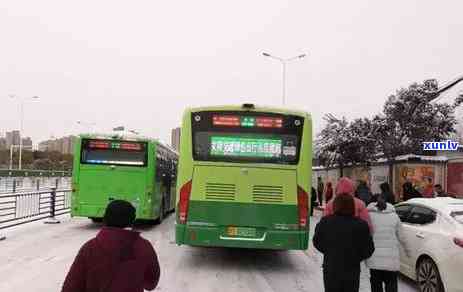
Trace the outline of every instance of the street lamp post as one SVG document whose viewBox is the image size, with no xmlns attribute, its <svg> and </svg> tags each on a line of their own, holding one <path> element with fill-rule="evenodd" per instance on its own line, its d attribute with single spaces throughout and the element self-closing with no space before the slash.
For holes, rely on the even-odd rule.
<svg viewBox="0 0 463 292">
<path fill-rule="evenodd" d="M 20 126 L 19 145 L 19 162 L 18 169 L 21 170 L 22 168 L 22 161 L 23 135 L 24 112 L 24 104 L 25 98 L 22 98 L 15 95 L 10 95 L 10 98 L 15 98 L 19 100 L 20 106 Z M 33 96 L 29 98 L 32 99 L 37 99 L 40 97 L 36 96 Z"/>
<path fill-rule="evenodd" d="M 450 89 L 454 86 L 458 84 L 459 82 L 463 82 L 463 75 L 455 79 L 442 86 L 435 91 L 433 92 L 427 92 L 429 101 L 435 100 L 436 99 L 444 92 Z"/>
<path fill-rule="evenodd" d="M 297 59 L 301 59 L 305 57 L 306 55 L 307 54 L 303 54 L 289 58 L 283 58 L 275 56 L 272 55 L 265 52 L 261 54 L 266 57 L 267 57 L 280 61 L 282 65 L 282 104 L 285 105 L 286 99 L 286 66 L 287 62 Z"/>
<path fill-rule="evenodd" d="M 19 145 L 11 145 L 10 148 L 10 157 L 9 170 L 12 170 L 13 168 L 13 149 L 15 148 L 19 148 Z M 32 150 L 33 150 L 33 146 L 22 146 L 22 148 L 28 148 Z"/>
</svg>

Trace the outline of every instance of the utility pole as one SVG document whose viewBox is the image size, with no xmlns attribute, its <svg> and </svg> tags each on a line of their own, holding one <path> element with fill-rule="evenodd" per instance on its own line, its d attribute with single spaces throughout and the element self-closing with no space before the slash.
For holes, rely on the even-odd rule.
<svg viewBox="0 0 463 292">
<path fill-rule="evenodd" d="M 289 58 L 283 58 L 275 56 L 272 55 L 265 52 L 263 52 L 262 55 L 279 61 L 282 65 L 282 105 L 286 105 L 286 64 L 290 61 L 297 59 L 301 59 L 305 57 L 306 55 L 307 54 L 303 54 Z"/>
<path fill-rule="evenodd" d="M 19 100 L 20 112 L 20 126 L 19 145 L 19 162 L 18 169 L 21 170 L 22 168 L 22 161 L 23 135 L 23 131 L 24 111 L 24 106 L 25 98 L 22 98 L 12 94 L 13 95 L 8 95 L 11 97 L 9 98 L 17 99 Z M 36 96 L 33 96 L 29 99 L 37 99 L 40 97 Z"/>
</svg>

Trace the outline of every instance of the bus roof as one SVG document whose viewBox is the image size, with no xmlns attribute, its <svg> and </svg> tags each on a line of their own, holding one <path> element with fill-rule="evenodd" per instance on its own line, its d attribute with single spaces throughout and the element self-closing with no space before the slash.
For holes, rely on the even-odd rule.
<svg viewBox="0 0 463 292">
<path fill-rule="evenodd" d="M 298 110 L 282 107 L 263 106 L 257 105 L 253 105 L 253 108 L 247 108 L 242 105 L 217 105 L 219 106 L 214 106 L 194 107 L 186 109 L 187 112 L 206 111 L 224 111 L 228 110 L 233 111 L 250 111 L 250 112 L 254 111 L 273 112 L 277 113 L 295 115 L 307 117 L 310 119 L 310 114 L 305 111 Z"/>
<path fill-rule="evenodd" d="M 79 137 L 83 138 L 100 139 L 114 139 L 132 141 L 154 141 L 156 140 L 148 137 L 146 137 L 130 133 L 120 132 L 122 133 L 115 132 L 113 133 L 84 133 L 79 135 Z"/>
<path fill-rule="evenodd" d="M 160 141 L 160 140 L 152 138 L 134 134 L 129 132 L 119 132 L 121 133 L 116 132 L 111 134 L 107 133 L 84 133 L 79 135 L 80 138 L 99 139 L 106 139 L 110 140 L 114 139 L 126 141 L 134 141 L 149 142 L 153 142 L 157 144 L 178 155 L 178 152 L 173 149 L 172 147 L 165 143 Z"/>
</svg>

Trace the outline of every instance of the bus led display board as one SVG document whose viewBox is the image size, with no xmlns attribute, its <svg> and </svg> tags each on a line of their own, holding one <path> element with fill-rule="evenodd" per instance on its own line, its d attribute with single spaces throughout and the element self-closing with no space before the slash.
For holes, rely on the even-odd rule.
<svg viewBox="0 0 463 292">
<path fill-rule="evenodd" d="M 126 150 L 141 151 L 142 149 L 142 144 L 138 143 L 126 142 L 114 142 L 99 140 L 90 140 L 88 144 L 88 148 L 95 149 L 115 149 Z"/>
<path fill-rule="evenodd" d="M 224 156 L 247 157 L 279 158 L 282 153 L 282 139 L 257 138 L 238 137 L 236 136 L 232 137 L 228 136 L 211 136 L 210 153 L 211 156 Z"/>
<path fill-rule="evenodd" d="M 283 119 L 278 117 L 270 117 L 260 116 L 256 117 L 250 116 L 226 115 L 213 115 L 212 122 L 214 126 L 250 127 L 273 128 L 282 128 L 283 124 Z"/>
</svg>

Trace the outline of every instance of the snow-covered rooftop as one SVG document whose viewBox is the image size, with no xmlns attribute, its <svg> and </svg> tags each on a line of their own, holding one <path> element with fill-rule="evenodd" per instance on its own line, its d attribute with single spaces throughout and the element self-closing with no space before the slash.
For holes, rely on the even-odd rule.
<svg viewBox="0 0 463 292">
<path fill-rule="evenodd" d="M 427 161 L 444 162 L 448 160 L 449 159 L 445 156 L 428 156 L 420 155 L 408 154 L 406 155 L 398 156 L 394 159 L 400 161 L 402 161 L 412 159 L 419 159 L 423 161 Z"/>
<path fill-rule="evenodd" d="M 449 160 L 450 159 L 446 156 L 429 156 L 410 154 L 405 155 L 397 156 L 395 159 L 396 162 L 407 161 L 410 159 L 416 159 L 421 161 L 430 162 L 445 162 Z M 373 162 L 373 164 L 377 164 L 386 163 L 388 159 L 382 158 L 380 158 Z M 314 166 L 313 165 L 312 170 L 322 170 L 327 169 L 327 167 L 321 166 Z M 337 168 L 337 164 L 332 166 L 328 167 L 328 169 Z M 353 166 L 350 164 L 345 166 L 348 167 Z"/>
</svg>

